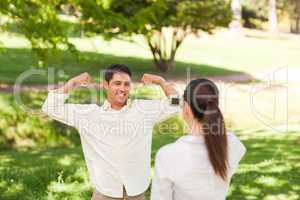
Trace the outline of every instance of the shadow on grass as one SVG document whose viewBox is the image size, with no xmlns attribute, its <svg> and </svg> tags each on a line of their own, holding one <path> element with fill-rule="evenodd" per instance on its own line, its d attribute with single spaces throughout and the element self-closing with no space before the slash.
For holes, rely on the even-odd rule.
<svg viewBox="0 0 300 200">
<path fill-rule="evenodd" d="M 254 133 L 256 134 L 243 141 L 247 147 L 247 153 L 240 166 L 239 172 L 235 174 L 231 183 L 231 190 L 227 199 L 233 199 L 231 200 L 240 199 L 284 199 L 289 200 L 300 199 L 300 156 L 300 148 L 296 141 L 299 139 L 299 135 L 294 133 L 288 133 L 285 135 L 277 135 L 277 134 L 260 137 L 260 133 Z"/>
<path fill-rule="evenodd" d="M 57 149 L 53 148 L 51 149 L 36 151 L 5 151 L 1 152 L 1 163 L 0 174 L 1 178 L 0 191 L 0 199 L 7 200 L 21 200 L 44 199 L 89 199 L 91 196 L 92 189 L 87 176 L 86 170 L 81 148 L 61 148 Z"/>
<path fill-rule="evenodd" d="M 19 150 L 9 151 L 2 151 L 0 155 L 1 160 L 0 175 L 0 199 L 7 200 L 16 200 L 49 199 L 90 199 L 93 190 L 87 174 L 84 159 L 82 154 L 82 150 L 79 146 L 78 148 L 50 148 L 46 150 L 18 151 Z M 154 138 L 152 157 L 153 157 L 152 164 L 154 164 L 154 156 L 159 147 L 175 140 L 175 136 L 170 134 L 166 134 Z M 146 194 L 148 198 L 150 194 L 149 188 Z"/>
<path fill-rule="evenodd" d="M 26 151 L 2 151 L 0 155 L 1 160 L 0 175 L 0 199 L 6 200 L 53 199 L 90 199 L 92 188 L 86 170 L 81 148 L 77 147 L 75 148 L 52 148 L 44 150 Z M 277 137 L 275 135 L 263 138 L 258 134 L 254 134 L 243 140 L 247 148 L 247 154 L 240 164 L 238 172 L 234 175 L 227 199 L 250 199 L 261 200 L 259 199 L 277 198 L 289 200 L 299 199 L 300 189 L 300 163 L 300 149 L 296 142 L 299 136 L 295 134 Z M 157 151 L 160 147 L 171 142 L 175 141 L 178 135 L 170 134 L 162 134 L 158 135 L 154 135 L 152 150 L 152 166 Z M 150 193 L 149 188 L 146 193 L 148 199 Z"/>
<path fill-rule="evenodd" d="M 89 199 L 92 192 L 92 188 L 90 184 L 86 170 L 81 148 L 77 147 L 75 148 L 52 148 L 43 150 L 27 151 L 2 151 L 0 155 L 1 160 L 0 175 L 0 199 L 4 200 L 51 199 Z M 260 137 L 260 134 L 254 134 L 243 140 L 247 148 L 247 154 L 240 164 L 238 172 L 234 176 L 231 185 L 229 194 L 227 199 L 253 199 L 258 200 L 270 197 L 279 198 L 289 200 L 299 199 L 300 189 L 300 163 L 300 148 L 296 142 L 299 136 L 295 134 L 281 136 L 271 135 L 267 137 Z M 178 135 L 170 134 L 162 134 L 158 135 L 154 135 L 152 150 L 152 166 L 157 151 L 160 147 L 171 142 L 175 141 Z M 148 199 L 150 192 L 148 188 L 147 195 Z"/>
<path fill-rule="evenodd" d="M 56 54 L 49 57 L 49 67 L 52 67 L 58 70 L 63 70 L 64 74 L 60 73 L 59 77 L 56 72 L 55 81 L 66 80 L 79 73 L 86 71 L 92 74 L 97 79 L 101 74 L 101 70 L 114 63 L 123 63 L 129 65 L 133 73 L 133 78 L 135 81 L 139 80 L 142 74 L 146 72 L 160 74 L 170 79 L 182 80 L 186 81 L 187 68 L 190 68 L 192 77 L 216 76 L 220 76 L 236 74 L 251 76 L 240 71 L 233 71 L 218 66 L 214 66 L 203 64 L 196 64 L 181 62 L 176 62 L 175 67 L 171 69 L 166 73 L 162 73 L 156 69 L 153 65 L 152 59 L 148 59 L 135 57 L 124 57 L 108 54 L 103 54 L 88 52 L 79 52 L 79 59 L 78 59 L 68 51 L 58 51 Z M 7 83 L 12 84 L 21 73 L 31 68 L 36 67 L 37 59 L 29 48 L 5 48 L 0 55 L 0 79 L 2 83 Z M 34 75 L 26 79 L 25 83 L 32 84 L 43 84 L 47 83 L 47 75 Z"/>
</svg>

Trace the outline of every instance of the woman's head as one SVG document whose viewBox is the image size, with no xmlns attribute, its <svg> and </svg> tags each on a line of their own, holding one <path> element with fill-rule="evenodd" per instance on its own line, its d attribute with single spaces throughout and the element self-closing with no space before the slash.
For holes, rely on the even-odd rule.
<svg viewBox="0 0 300 200">
<path fill-rule="evenodd" d="M 207 79 L 197 79 L 190 81 L 190 82 L 187 86 L 184 92 L 183 99 L 184 99 L 183 116 L 186 121 L 193 119 L 200 121 L 198 122 L 202 122 L 204 117 L 206 116 L 203 114 L 209 110 L 215 110 L 218 105 L 218 101 L 219 93 L 217 88 L 215 84 L 211 81 Z"/>
<path fill-rule="evenodd" d="M 225 125 L 224 121 L 223 116 L 219 108 L 219 92 L 216 85 L 211 81 L 207 79 L 195 79 L 190 82 L 185 89 L 183 97 L 184 101 L 183 108 L 183 117 L 186 122 L 190 125 L 193 123 L 199 123 L 203 133 L 208 154 L 211 163 L 216 174 L 220 176 L 222 179 L 226 180 L 227 177 L 228 165 L 227 139 Z"/>
</svg>

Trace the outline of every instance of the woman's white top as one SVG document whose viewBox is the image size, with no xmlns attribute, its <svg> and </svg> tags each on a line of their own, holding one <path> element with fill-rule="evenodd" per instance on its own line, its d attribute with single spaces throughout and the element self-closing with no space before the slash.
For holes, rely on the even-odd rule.
<svg viewBox="0 0 300 200">
<path fill-rule="evenodd" d="M 226 182 L 218 176 L 216 175 L 210 162 L 204 141 L 204 136 L 190 136 L 192 135 L 183 136 L 176 141 L 161 148 L 156 155 L 155 172 L 152 183 L 151 200 L 225 200 L 230 183 L 230 179 L 236 170 L 241 159 L 246 151 L 245 147 L 233 133 L 228 133 L 228 146 L 229 168 L 229 181 Z"/>
</svg>

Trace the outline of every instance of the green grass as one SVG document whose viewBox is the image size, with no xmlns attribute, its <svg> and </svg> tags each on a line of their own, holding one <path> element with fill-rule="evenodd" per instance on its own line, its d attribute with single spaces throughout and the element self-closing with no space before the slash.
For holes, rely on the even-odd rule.
<svg viewBox="0 0 300 200">
<path fill-rule="evenodd" d="M 256 93 L 253 89 L 260 84 L 226 84 L 220 83 L 221 97 L 220 104 L 229 128 L 236 131 L 247 147 L 248 151 L 232 181 L 228 199 L 263 200 L 293 200 L 300 199 L 300 170 L 299 105 L 298 85 L 289 85 L 289 92 L 268 88 Z M 87 173 L 78 136 L 75 130 L 52 120 L 41 113 L 25 111 L 16 103 L 13 95 L 8 93 L 0 93 L 0 199 L 6 200 L 47 199 L 90 199 L 92 188 Z M 279 38 L 267 37 L 250 33 L 249 37 L 237 39 L 232 39 L 222 36 L 197 38 L 188 37 L 178 52 L 176 66 L 164 76 L 178 80 L 185 80 L 186 68 L 191 67 L 192 76 L 207 76 L 241 74 L 253 74 L 276 67 L 287 66 L 293 68 L 299 68 L 300 64 L 299 56 L 300 50 L 298 43 L 293 39 L 287 37 Z M 80 51 L 80 60 L 76 60 L 68 51 L 61 51 L 51 57 L 49 66 L 54 68 L 54 83 L 67 80 L 74 75 L 86 71 L 90 73 L 99 81 L 99 70 L 112 63 L 124 63 L 130 66 L 134 74 L 133 80 L 138 80 L 144 72 L 159 73 L 152 65 L 152 59 L 150 53 L 140 37 L 134 37 L 135 43 L 115 39 L 109 42 L 105 42 L 101 39 L 89 39 L 71 38 Z M 0 40 L 4 45 L 3 51 L 0 55 L 0 83 L 14 83 L 21 73 L 36 66 L 36 59 L 30 50 L 28 42 L 17 34 L 0 34 Z M 152 166 L 157 151 L 162 145 L 172 142 L 182 133 L 183 127 L 180 118 L 174 117 L 156 126 L 154 130 L 152 157 Z M 22 100 L 27 108 L 39 110 L 47 93 L 30 91 L 21 94 Z M 151 87 L 139 89 L 135 88 L 130 97 L 147 98 L 159 97 L 161 93 Z M 83 90 L 72 94 L 70 101 L 87 103 L 89 99 L 89 94 Z M 36 75 L 29 78 L 24 82 L 31 84 L 44 84 L 48 82 L 46 75 Z M 168 123 L 177 125 L 175 131 L 171 133 L 164 125 Z M 275 133 L 274 130 L 284 130 L 287 124 L 291 127 L 295 126 L 295 133 L 292 128 L 287 132 Z"/>
<path fill-rule="evenodd" d="M 0 154 L 0 199 L 6 200 L 47 199 L 89 199 L 92 191 L 92 187 L 86 170 L 78 135 L 75 130 L 52 120 L 36 112 L 23 111 L 15 101 L 12 94 L 0 93 L 0 145 L 1 149 Z M 247 94 L 245 94 L 244 85 L 239 85 L 239 89 L 230 94 L 229 105 L 225 111 L 230 113 L 225 115 L 230 129 L 234 128 L 240 137 L 247 147 L 248 151 L 232 181 L 228 199 L 247 199 L 268 200 L 279 199 L 292 200 L 299 199 L 300 186 L 300 137 L 298 131 L 293 131 L 277 133 L 263 124 L 258 122 L 247 110 Z M 182 134 L 183 126 L 180 118 L 173 117 L 157 125 L 154 130 L 154 136 L 152 150 L 152 165 L 154 165 L 155 154 L 160 147 L 173 141 Z M 45 92 L 32 92 L 20 93 L 26 108 L 39 109 L 46 96 Z M 131 97 L 147 98 L 161 95 L 150 87 L 132 91 Z M 70 102 L 88 102 L 88 96 L 85 90 L 79 90 L 71 94 Z M 291 104 L 292 116 L 297 116 L 297 98 L 293 98 L 295 102 Z M 261 106 L 266 107 L 263 102 L 269 102 L 273 94 L 264 93 Z M 170 124 L 175 125 L 172 133 L 165 127 L 171 127 Z M 235 103 L 242 107 L 234 107 Z M 245 115 L 250 115 L 244 121 Z M 295 126 L 300 121 L 294 121 Z M 264 108 L 267 113 L 269 108 Z M 149 189 L 147 195 L 149 196 Z"/>
<path fill-rule="evenodd" d="M 192 73 L 204 76 L 225 75 L 236 74 L 238 73 L 243 74 L 242 72 L 229 70 L 215 66 L 204 64 L 196 64 L 178 61 L 175 68 L 167 73 L 163 74 L 155 68 L 153 66 L 152 60 L 149 58 L 129 57 L 100 53 L 90 52 L 80 52 L 80 60 L 76 59 L 73 55 L 65 51 L 60 51 L 55 55 L 50 56 L 50 60 L 48 68 L 42 69 L 42 73 L 34 74 L 27 77 L 24 82 L 30 84 L 37 84 L 56 83 L 59 81 L 65 81 L 76 75 L 77 75 L 83 72 L 89 72 L 97 81 L 103 77 L 102 71 L 109 65 L 115 63 L 122 63 L 130 66 L 133 73 L 133 81 L 139 81 L 143 73 L 153 73 L 162 75 L 168 78 L 185 80 L 186 76 L 186 68 L 189 67 Z M 20 74 L 34 68 L 36 65 L 34 56 L 30 50 L 25 48 L 11 48 L 7 49 L 6 48 L 4 53 L 0 54 L 0 83 L 7 83 L 11 84 L 15 83 Z M 54 80 L 48 80 L 48 71 L 51 67 L 54 71 Z"/>
<path fill-rule="evenodd" d="M 92 188 L 87 173 L 81 147 L 75 147 L 73 148 L 53 148 L 18 151 L 14 150 L 2 151 L 0 155 L 1 164 L 0 169 L 0 199 L 7 200 L 59 199 L 91 199 Z M 253 130 L 246 133 L 240 132 L 238 134 L 247 148 L 247 153 L 241 163 L 237 173 L 233 178 L 227 199 L 238 200 L 248 200 L 252 199 L 259 200 L 279 199 L 292 200 L 300 199 L 300 158 L 299 135 L 293 132 L 282 134 L 271 133 L 265 130 Z M 163 145 L 173 141 L 179 136 L 174 134 L 162 134 L 154 136 L 152 156 L 152 163 L 157 150 Z M 149 190 L 146 195 L 149 196 Z"/>
<path fill-rule="evenodd" d="M 255 34 L 247 32 L 248 37 L 242 38 L 231 38 L 224 35 L 220 36 L 195 38 L 191 36 L 187 38 L 179 49 L 176 58 L 176 67 L 164 75 L 168 78 L 172 78 L 186 80 L 186 67 L 191 68 L 192 76 L 212 76 L 238 74 L 244 74 L 251 75 L 261 72 L 265 72 L 271 69 L 287 66 L 292 69 L 299 68 L 300 64 L 299 56 L 300 50 L 297 40 L 287 36 L 283 37 L 267 37 L 264 33 Z M 130 66 L 134 74 L 135 81 L 139 79 L 142 73 L 146 72 L 155 73 L 160 73 L 153 66 L 151 53 L 141 36 L 132 37 L 133 42 L 117 39 L 108 42 L 98 37 L 89 39 L 75 37 L 69 39 L 75 44 L 79 50 L 80 60 L 78 60 L 67 51 L 61 51 L 54 55 L 50 56 L 49 67 L 62 70 L 66 73 L 61 76 L 56 75 L 56 80 L 66 80 L 74 75 L 84 71 L 90 72 L 95 77 L 99 77 L 99 71 L 108 65 L 114 63 L 124 63 Z M 5 83 L 14 83 L 17 77 L 23 72 L 33 67 L 37 67 L 36 58 L 29 49 L 28 41 L 18 34 L 6 33 L 0 34 L 0 40 L 3 44 L 2 52 L 0 55 L 0 82 Z M 27 80 L 27 83 L 46 83 L 48 77 L 39 75 Z"/>
<path fill-rule="evenodd" d="M 261 200 L 282 199 L 289 200 L 300 199 L 300 161 L 299 155 L 300 151 L 299 140 L 299 132 L 289 132 L 282 134 L 274 134 L 262 129 L 258 130 L 248 131 L 245 133 L 241 132 L 241 137 L 247 148 L 247 153 L 245 158 L 243 159 L 238 172 L 234 177 L 232 182 L 228 199 L 263 199 Z"/>
</svg>

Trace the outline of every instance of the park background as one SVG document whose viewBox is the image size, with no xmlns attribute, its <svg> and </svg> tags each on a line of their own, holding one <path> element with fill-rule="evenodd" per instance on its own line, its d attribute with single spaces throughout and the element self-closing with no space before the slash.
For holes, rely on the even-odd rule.
<svg viewBox="0 0 300 200">
<path fill-rule="evenodd" d="M 71 199 L 87 199 L 91 198 L 92 188 L 87 173 L 79 137 L 75 130 L 51 119 L 40 111 L 41 106 L 47 95 L 47 82 L 52 86 L 66 81 L 75 75 L 84 72 L 90 73 L 96 81 L 101 81 L 100 71 L 112 63 L 122 63 L 128 65 L 133 72 L 134 88 L 129 98 L 163 98 L 163 92 L 156 86 L 141 87 L 139 80 L 144 72 L 159 74 L 176 84 L 181 91 L 190 78 L 205 77 L 216 81 L 221 93 L 221 108 L 225 116 L 227 128 L 237 134 L 247 148 L 247 152 L 232 180 L 227 199 L 290 200 L 300 199 L 300 111 L 299 107 L 300 91 L 300 0 L 203 0 L 199 1 L 185 0 L 81 0 L 2 0 L 0 4 L 0 194 L 0 200 Z M 158 149 L 163 145 L 174 141 L 183 134 L 184 125 L 179 115 L 156 125 L 153 135 L 152 162 Z M 91 92 L 83 88 L 72 92 L 69 102 L 90 103 Z M 101 105 L 106 93 L 93 91 Z M 53 73 L 53 79 L 48 80 L 48 73 Z"/>
</svg>

